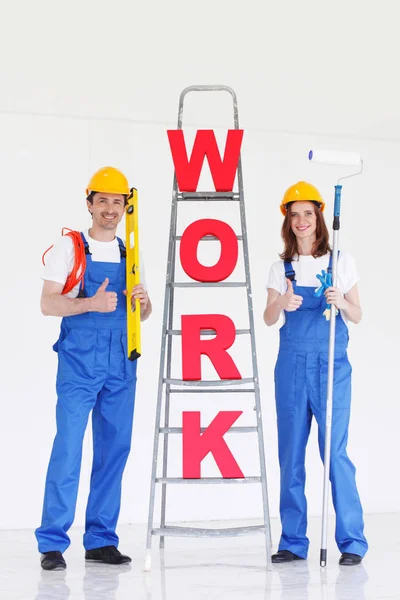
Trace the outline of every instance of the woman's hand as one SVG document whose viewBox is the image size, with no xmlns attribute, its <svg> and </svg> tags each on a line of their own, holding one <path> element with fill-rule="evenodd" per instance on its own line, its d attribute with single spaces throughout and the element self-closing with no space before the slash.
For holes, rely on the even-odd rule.
<svg viewBox="0 0 400 600">
<path fill-rule="evenodd" d="M 279 299 L 279 303 L 282 308 L 288 312 L 292 312 L 297 310 L 301 305 L 303 301 L 302 296 L 297 295 L 294 293 L 292 281 L 288 278 L 286 279 L 288 288 L 285 294 L 281 295 Z"/>
<path fill-rule="evenodd" d="M 360 304 L 358 288 L 356 283 L 344 296 L 337 288 L 330 287 L 325 292 L 325 296 L 328 304 L 333 304 L 336 308 L 341 309 L 348 320 L 356 324 L 360 322 L 362 318 L 362 312 Z"/>
<path fill-rule="evenodd" d="M 337 288 L 329 287 L 324 292 L 325 297 L 328 304 L 332 304 L 338 309 L 345 309 L 348 307 L 348 303 L 344 297 L 341 291 Z"/>
</svg>

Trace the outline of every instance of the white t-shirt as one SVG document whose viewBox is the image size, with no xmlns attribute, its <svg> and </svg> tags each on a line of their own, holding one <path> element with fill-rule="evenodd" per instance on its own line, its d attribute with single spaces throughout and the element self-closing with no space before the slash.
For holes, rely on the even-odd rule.
<svg viewBox="0 0 400 600">
<path fill-rule="evenodd" d="M 299 256 L 292 261 L 292 265 L 296 275 L 296 283 L 300 286 L 317 288 L 321 285 L 316 275 L 321 273 L 323 269 L 327 272 L 329 264 L 330 253 L 321 257 L 315 258 L 312 256 Z M 337 269 L 337 286 L 344 295 L 359 281 L 359 279 L 354 259 L 350 254 L 344 251 L 340 251 Z M 277 290 L 281 295 L 285 293 L 287 289 L 287 284 L 283 259 L 273 263 L 270 270 L 268 282 L 266 288 L 271 288 Z M 345 316 L 341 315 L 347 323 Z"/>
<path fill-rule="evenodd" d="M 64 285 L 68 276 L 72 271 L 74 264 L 74 247 L 73 242 L 70 236 L 64 235 L 59 238 L 51 249 L 46 254 L 44 259 L 45 265 L 42 276 L 43 280 L 53 281 Z M 89 245 L 92 261 L 97 262 L 105 262 L 120 263 L 120 251 L 117 238 L 110 242 L 104 242 L 96 240 L 90 237 L 87 228 L 83 233 Z M 140 250 L 139 256 L 140 280 L 147 291 L 142 253 Z M 71 298 L 76 298 L 79 292 L 80 283 L 65 296 Z"/>
</svg>

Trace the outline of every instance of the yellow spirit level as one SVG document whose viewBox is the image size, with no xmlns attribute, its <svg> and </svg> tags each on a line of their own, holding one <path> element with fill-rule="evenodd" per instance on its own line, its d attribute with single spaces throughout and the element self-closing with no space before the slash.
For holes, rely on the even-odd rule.
<svg viewBox="0 0 400 600">
<path fill-rule="evenodd" d="M 127 199 L 126 214 L 126 286 L 127 292 L 126 296 L 127 306 L 127 337 L 128 359 L 133 361 L 141 356 L 140 319 L 140 303 L 138 299 L 133 302 L 131 296 L 133 287 L 140 282 L 139 253 L 138 216 L 138 193 L 135 188 L 131 188 L 130 194 Z"/>
</svg>

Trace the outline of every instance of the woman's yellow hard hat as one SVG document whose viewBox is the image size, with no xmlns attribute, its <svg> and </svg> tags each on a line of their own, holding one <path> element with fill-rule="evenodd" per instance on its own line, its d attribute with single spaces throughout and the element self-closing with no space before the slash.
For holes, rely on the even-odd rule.
<svg viewBox="0 0 400 600">
<path fill-rule="evenodd" d="M 130 191 L 127 179 L 121 171 L 113 167 L 103 167 L 96 172 L 91 178 L 86 191 L 87 196 L 91 192 L 99 192 L 129 195 Z"/>
<path fill-rule="evenodd" d="M 287 204 L 298 201 L 307 201 L 316 202 L 322 212 L 325 208 L 325 204 L 317 188 L 311 184 L 303 181 L 299 181 L 287 189 L 280 205 L 280 210 L 285 217 L 287 210 Z"/>
</svg>

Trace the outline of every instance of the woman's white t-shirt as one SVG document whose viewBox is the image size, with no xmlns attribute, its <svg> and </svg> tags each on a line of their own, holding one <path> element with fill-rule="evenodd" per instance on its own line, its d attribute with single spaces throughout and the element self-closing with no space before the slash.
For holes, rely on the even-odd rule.
<svg viewBox="0 0 400 600">
<path fill-rule="evenodd" d="M 330 252 L 322 257 L 304 256 L 295 257 L 291 264 L 295 272 L 297 285 L 307 287 L 313 287 L 316 289 L 321 285 L 316 275 L 321 274 L 323 270 L 327 271 L 329 264 Z M 344 251 L 340 251 L 337 269 L 337 286 L 344 295 L 359 281 L 359 279 L 354 259 L 349 253 Z M 268 281 L 266 288 L 271 288 L 277 290 L 281 295 L 285 293 L 287 289 L 287 284 L 283 259 L 273 263 L 270 270 Z"/>
<path fill-rule="evenodd" d="M 59 238 L 51 249 L 46 254 L 44 259 L 45 265 L 42 276 L 43 280 L 53 281 L 64 285 L 68 276 L 72 271 L 74 264 L 75 255 L 73 242 L 70 236 L 64 235 Z M 83 233 L 89 245 L 92 261 L 97 262 L 103 262 L 120 263 L 120 251 L 117 238 L 109 242 L 104 242 L 96 240 L 90 237 L 87 228 Z M 147 291 L 142 252 L 140 252 L 139 260 L 140 280 Z M 71 298 L 76 298 L 79 292 L 80 283 L 65 296 Z"/>
</svg>

